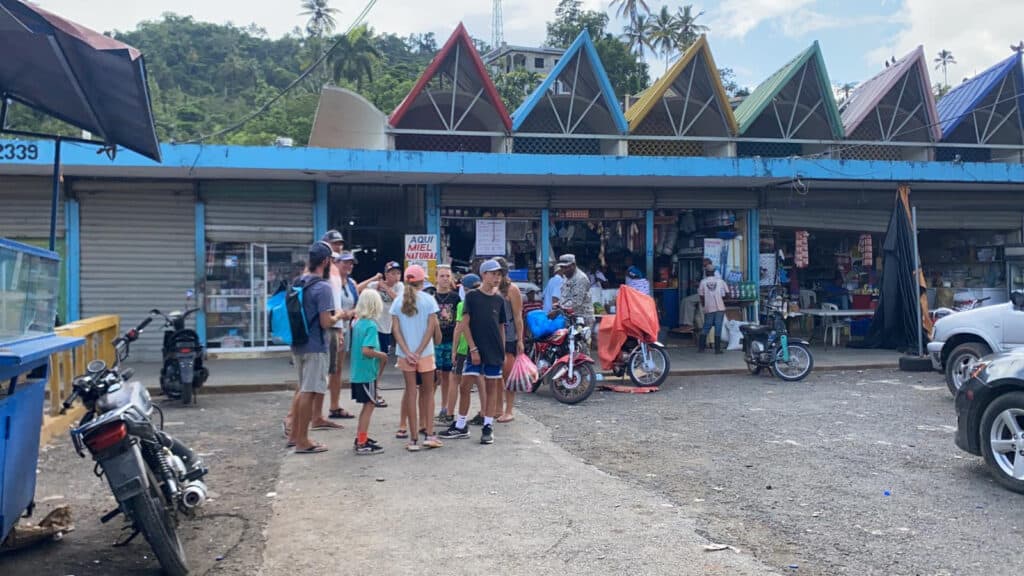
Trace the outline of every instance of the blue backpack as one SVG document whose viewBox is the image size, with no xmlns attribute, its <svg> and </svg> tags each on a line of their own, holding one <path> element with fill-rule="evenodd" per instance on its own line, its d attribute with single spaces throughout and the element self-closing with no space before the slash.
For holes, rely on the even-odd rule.
<svg viewBox="0 0 1024 576">
<path fill-rule="evenodd" d="M 304 294 L 306 290 L 324 279 L 320 278 L 312 278 L 305 281 L 297 280 L 287 291 L 280 291 L 268 299 L 267 306 L 270 318 L 270 330 L 272 335 L 286 345 L 295 346 L 303 346 L 309 342 L 310 323 L 311 319 L 306 316 L 304 304 Z M 320 338 L 323 339 L 323 331 Z"/>
</svg>

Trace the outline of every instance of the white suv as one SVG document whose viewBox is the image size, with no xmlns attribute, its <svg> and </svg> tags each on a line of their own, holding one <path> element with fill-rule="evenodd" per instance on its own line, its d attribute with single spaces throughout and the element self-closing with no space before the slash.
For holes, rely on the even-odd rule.
<svg viewBox="0 0 1024 576">
<path fill-rule="evenodd" d="M 1024 346 L 1024 293 L 1016 292 L 1011 295 L 1011 302 L 955 313 L 938 320 L 935 324 L 932 340 L 927 346 L 934 368 L 944 373 L 947 385 L 954 396 L 970 376 L 970 370 L 974 363 L 984 356 Z"/>
</svg>

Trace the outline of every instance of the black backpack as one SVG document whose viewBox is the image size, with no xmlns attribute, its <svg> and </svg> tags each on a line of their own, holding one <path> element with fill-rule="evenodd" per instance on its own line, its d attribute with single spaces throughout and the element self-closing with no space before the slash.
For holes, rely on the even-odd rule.
<svg viewBox="0 0 1024 576">
<path fill-rule="evenodd" d="M 309 341 L 310 324 L 313 320 L 320 321 L 317 317 L 311 319 L 306 316 L 304 303 L 306 291 L 317 283 L 322 282 L 323 278 L 313 277 L 305 280 L 297 279 L 290 288 L 285 299 L 285 304 L 291 335 L 291 346 L 305 346 Z M 321 329 L 321 340 L 323 343 L 323 333 Z"/>
</svg>

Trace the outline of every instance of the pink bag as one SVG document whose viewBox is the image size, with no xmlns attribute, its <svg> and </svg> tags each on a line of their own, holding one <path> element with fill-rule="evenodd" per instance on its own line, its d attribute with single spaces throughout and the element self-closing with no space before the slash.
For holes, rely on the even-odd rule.
<svg viewBox="0 0 1024 576">
<path fill-rule="evenodd" d="M 538 370 L 536 366 L 526 354 L 518 354 L 505 384 L 505 390 L 512 392 L 529 392 L 533 389 L 533 384 L 539 377 Z"/>
</svg>

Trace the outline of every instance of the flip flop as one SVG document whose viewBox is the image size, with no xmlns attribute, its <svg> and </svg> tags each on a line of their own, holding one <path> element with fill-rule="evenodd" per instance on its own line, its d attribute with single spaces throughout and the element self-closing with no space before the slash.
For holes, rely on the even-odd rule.
<svg viewBox="0 0 1024 576">
<path fill-rule="evenodd" d="M 403 429 L 399 429 L 394 436 L 398 439 L 405 439 L 409 437 L 409 434 L 407 430 Z"/>
<path fill-rule="evenodd" d="M 290 441 L 286 443 L 286 448 L 293 448 L 295 447 L 295 443 Z"/>
<path fill-rule="evenodd" d="M 322 453 L 328 451 L 328 447 L 321 445 L 314 445 L 306 449 L 302 450 L 298 449 L 294 450 L 294 454 L 315 454 Z"/>
<path fill-rule="evenodd" d="M 497 418 L 496 421 L 500 423 L 508 423 L 514 421 L 515 417 L 510 415 L 506 416 L 504 415 Z"/>
<path fill-rule="evenodd" d="M 344 428 L 344 426 L 331 422 L 327 422 L 329 423 L 319 424 L 311 427 L 311 430 L 340 430 Z"/>
<path fill-rule="evenodd" d="M 335 419 L 354 419 L 355 415 L 352 414 L 343 409 L 339 409 L 335 410 L 330 410 L 328 418 Z"/>
</svg>

